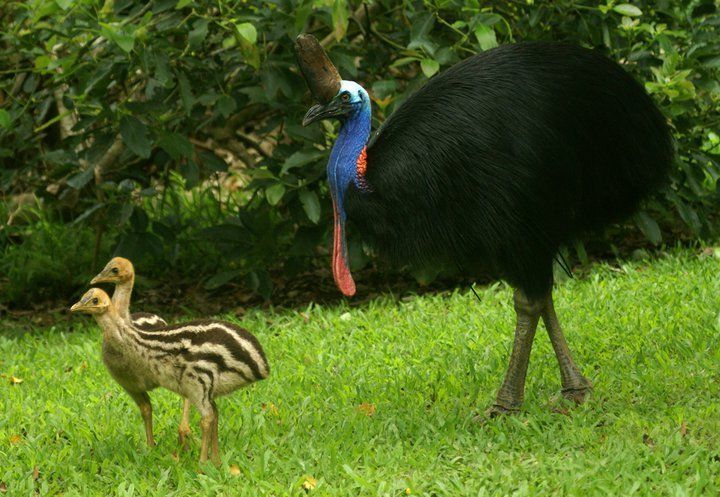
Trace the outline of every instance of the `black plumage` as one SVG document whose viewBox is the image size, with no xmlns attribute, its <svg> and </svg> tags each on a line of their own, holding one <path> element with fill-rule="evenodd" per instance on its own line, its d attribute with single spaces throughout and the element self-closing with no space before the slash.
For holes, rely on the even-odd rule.
<svg viewBox="0 0 720 497">
<path fill-rule="evenodd" d="M 356 230 L 394 262 L 418 266 L 444 264 L 471 272 L 484 266 L 531 296 L 540 296 L 551 288 L 552 260 L 561 245 L 584 233 L 629 216 L 642 200 L 666 179 L 674 151 L 666 121 L 642 87 L 616 63 L 593 51 L 564 43 L 526 43 L 505 45 L 469 58 L 433 78 L 388 118 L 367 146 L 367 181 L 373 190 L 367 193 L 351 183 L 346 195 L 346 211 Z"/>
<path fill-rule="evenodd" d="M 320 78 L 309 85 L 319 103 L 310 109 L 303 120 L 304 124 L 331 117 L 339 118 L 342 124 L 327 167 L 334 212 L 333 276 L 342 293 L 352 296 L 357 290 L 347 265 L 346 224 L 397 265 L 457 267 L 467 275 L 489 269 L 515 287 L 514 304 L 517 317 L 514 345 L 505 377 L 490 414 L 519 410 L 523 400 L 525 378 L 536 327 L 542 318 L 558 361 L 564 396 L 581 403 L 592 386 L 574 363 L 553 305 L 552 294 L 552 261 L 561 246 L 589 231 L 599 229 L 633 214 L 640 202 L 665 182 L 673 159 L 673 143 L 666 120 L 640 85 L 619 66 L 599 53 L 569 44 L 540 42 L 501 46 L 467 59 L 435 77 L 403 103 L 368 141 L 371 109 L 368 93 L 355 82 Z M 326 57 L 318 57 L 313 67 L 320 74 L 331 74 Z M 318 42 L 313 38 L 303 37 L 304 48 Z M 318 53 L 317 47 L 297 54 Z M 326 94 L 336 91 L 335 97 L 327 101 Z M 302 60 L 303 67 L 314 62 Z"/>
</svg>

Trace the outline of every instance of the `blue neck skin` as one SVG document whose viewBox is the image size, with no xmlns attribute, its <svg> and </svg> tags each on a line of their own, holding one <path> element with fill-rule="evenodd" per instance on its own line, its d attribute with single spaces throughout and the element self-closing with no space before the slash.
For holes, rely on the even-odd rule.
<svg viewBox="0 0 720 497">
<path fill-rule="evenodd" d="M 357 182 L 357 159 L 367 143 L 370 134 L 371 124 L 371 109 L 369 100 L 366 98 L 356 104 L 356 109 L 342 121 L 340 132 L 331 153 L 327 168 L 328 179 L 333 200 L 340 216 L 340 220 L 344 222 L 346 217 L 344 206 L 344 195 L 351 182 L 355 182 L 357 187 L 362 187 Z"/>
</svg>

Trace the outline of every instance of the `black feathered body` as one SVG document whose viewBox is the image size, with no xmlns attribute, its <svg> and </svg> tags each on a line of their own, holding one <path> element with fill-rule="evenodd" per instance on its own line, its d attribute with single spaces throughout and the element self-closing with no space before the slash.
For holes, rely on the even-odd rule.
<svg viewBox="0 0 720 497">
<path fill-rule="evenodd" d="M 552 282 L 552 261 L 559 247 L 586 231 L 600 228 L 631 215 L 641 201 L 665 181 L 674 153 L 667 122 L 641 86 L 618 65 L 598 53 L 572 45 L 553 43 L 525 43 L 502 46 L 465 60 L 432 79 L 390 116 L 367 146 L 366 192 L 351 183 L 346 194 L 346 212 L 353 226 L 384 255 L 396 263 L 417 266 L 440 264 L 471 272 L 481 267 L 492 271 L 532 297 L 546 292 Z"/>
</svg>

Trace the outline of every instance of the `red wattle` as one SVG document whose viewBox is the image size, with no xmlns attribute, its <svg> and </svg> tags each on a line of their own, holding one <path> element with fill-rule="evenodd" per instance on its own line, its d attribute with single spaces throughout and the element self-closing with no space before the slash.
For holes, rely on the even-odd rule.
<svg viewBox="0 0 720 497">
<path fill-rule="evenodd" d="M 356 292 L 356 287 L 347 263 L 347 258 L 344 229 L 339 217 L 335 203 L 333 203 L 334 211 L 334 237 L 332 263 L 333 276 L 337 286 L 345 296 L 353 296 Z"/>
</svg>

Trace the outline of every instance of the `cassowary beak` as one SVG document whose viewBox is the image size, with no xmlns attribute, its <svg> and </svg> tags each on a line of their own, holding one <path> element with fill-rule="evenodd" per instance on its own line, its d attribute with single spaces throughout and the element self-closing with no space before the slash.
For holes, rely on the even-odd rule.
<svg viewBox="0 0 720 497">
<path fill-rule="evenodd" d="M 86 293 L 86 294 L 82 296 L 80 300 L 71 306 L 70 311 L 71 312 L 79 312 L 83 310 L 85 305 L 89 302 L 91 297 L 90 297 L 88 293 Z"/>
<path fill-rule="evenodd" d="M 352 106 L 350 104 L 343 102 L 340 98 L 336 98 L 325 104 L 318 104 L 311 107 L 303 118 L 302 125 L 306 126 L 319 120 L 344 116 L 352 110 Z"/>
</svg>

